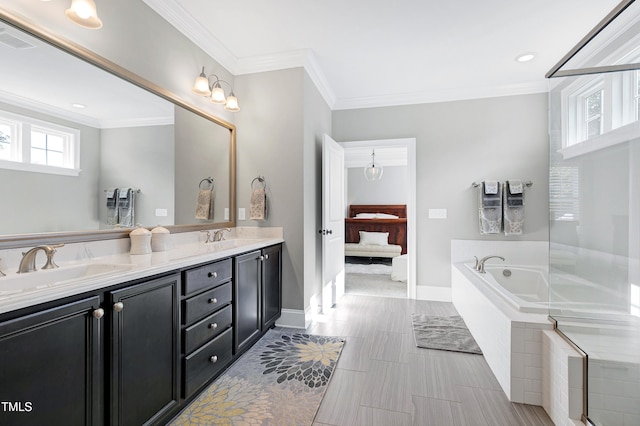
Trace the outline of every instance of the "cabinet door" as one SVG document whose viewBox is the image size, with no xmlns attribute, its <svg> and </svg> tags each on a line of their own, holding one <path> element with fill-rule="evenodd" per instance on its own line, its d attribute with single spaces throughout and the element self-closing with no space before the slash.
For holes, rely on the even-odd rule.
<svg viewBox="0 0 640 426">
<path fill-rule="evenodd" d="M 236 354 L 249 347 L 259 337 L 261 330 L 261 305 L 260 301 L 261 287 L 261 254 L 259 250 L 238 256 L 235 259 L 234 292 L 233 296 L 234 306 L 234 348 Z"/>
<path fill-rule="evenodd" d="M 167 412 L 175 407 L 178 402 L 179 380 L 179 356 L 180 352 L 178 295 L 180 280 L 178 275 L 172 275 L 128 287 L 109 293 L 110 305 L 112 310 L 111 331 L 111 371 L 110 382 L 111 424 L 130 425 L 138 425 L 154 422 Z"/>
<path fill-rule="evenodd" d="M 262 330 L 266 331 L 269 327 L 273 326 L 281 314 L 281 255 L 282 245 L 277 245 L 263 249 L 262 276 Z"/>
<path fill-rule="evenodd" d="M 81 300 L 41 311 L 0 323 L 0 400 L 3 404 L 0 408 L 0 424 L 9 425 L 102 425 L 103 411 L 103 390 L 102 338 L 103 322 L 99 296 L 93 296 Z"/>
</svg>

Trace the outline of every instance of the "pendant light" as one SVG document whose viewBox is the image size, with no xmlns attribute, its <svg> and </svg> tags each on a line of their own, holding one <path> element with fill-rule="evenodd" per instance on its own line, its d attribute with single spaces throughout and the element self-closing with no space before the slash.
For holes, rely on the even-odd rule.
<svg viewBox="0 0 640 426">
<path fill-rule="evenodd" d="M 93 29 L 98 29 L 102 27 L 102 22 L 97 15 L 97 9 L 94 0 L 72 0 L 71 5 L 65 12 L 66 16 L 75 23 L 86 28 Z"/>
<path fill-rule="evenodd" d="M 372 155 L 371 153 L 372 161 L 364 169 L 364 175 L 367 180 L 371 181 L 380 180 L 383 174 L 383 166 L 375 163 L 375 150 L 372 150 Z"/>
</svg>

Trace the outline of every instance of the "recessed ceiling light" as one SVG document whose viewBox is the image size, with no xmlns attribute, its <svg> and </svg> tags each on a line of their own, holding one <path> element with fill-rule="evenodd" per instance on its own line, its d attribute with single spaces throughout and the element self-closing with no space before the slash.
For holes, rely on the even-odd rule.
<svg viewBox="0 0 640 426">
<path fill-rule="evenodd" d="M 82 109 L 86 107 L 84 104 L 77 103 L 73 103 L 72 106 L 75 108 Z"/>
<path fill-rule="evenodd" d="M 518 62 L 528 62 L 534 59 L 535 58 L 535 54 L 533 53 L 526 53 L 518 56 L 514 59 Z"/>
</svg>

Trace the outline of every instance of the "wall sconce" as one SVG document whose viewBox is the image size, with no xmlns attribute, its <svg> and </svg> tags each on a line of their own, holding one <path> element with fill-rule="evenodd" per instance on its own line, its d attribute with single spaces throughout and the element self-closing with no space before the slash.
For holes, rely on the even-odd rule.
<svg viewBox="0 0 640 426">
<path fill-rule="evenodd" d="M 211 103 L 224 104 L 224 109 L 229 111 L 236 112 L 240 110 L 238 100 L 233 91 L 233 88 L 230 83 L 220 79 L 214 73 L 207 77 L 203 66 L 201 74 L 196 78 L 192 91 L 203 96 L 209 97 Z M 222 87 L 221 88 L 221 83 L 227 84 L 230 88 L 230 92 L 229 96 L 226 96 Z M 210 83 L 212 79 L 214 80 Z"/>
<path fill-rule="evenodd" d="M 372 150 L 372 155 L 371 153 L 372 161 L 364 169 L 364 175 L 367 180 L 370 181 L 380 180 L 383 174 L 383 166 L 375 163 L 375 150 Z"/>
<path fill-rule="evenodd" d="M 71 5 L 65 12 L 66 16 L 75 23 L 86 28 L 93 29 L 98 29 L 102 27 L 102 21 L 98 18 L 96 6 L 94 0 L 72 0 Z"/>
</svg>

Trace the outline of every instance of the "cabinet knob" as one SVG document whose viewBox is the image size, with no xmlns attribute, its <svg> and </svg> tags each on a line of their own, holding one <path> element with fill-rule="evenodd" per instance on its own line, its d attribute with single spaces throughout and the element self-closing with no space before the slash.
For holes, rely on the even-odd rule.
<svg viewBox="0 0 640 426">
<path fill-rule="evenodd" d="M 122 302 L 118 302 L 113 305 L 113 310 L 116 312 L 121 312 L 123 310 L 124 306 Z"/>
<path fill-rule="evenodd" d="M 262 261 L 266 260 L 265 259 L 265 256 L 261 255 L 260 257 L 259 255 L 259 260 Z"/>
<path fill-rule="evenodd" d="M 215 272 L 210 272 L 208 273 L 208 277 L 213 278 L 217 278 L 218 275 L 217 272 L 213 271 Z"/>
<path fill-rule="evenodd" d="M 218 298 L 212 298 L 207 301 L 212 304 L 216 304 L 218 302 L 217 299 Z"/>
<path fill-rule="evenodd" d="M 268 260 L 269 259 L 269 255 L 267 254 L 265 254 L 264 257 L 265 260 Z"/>
<path fill-rule="evenodd" d="M 218 324 L 217 323 L 213 323 L 209 325 L 209 329 L 210 328 L 214 330 L 218 328 Z"/>
<path fill-rule="evenodd" d="M 218 357 L 214 355 L 215 356 L 211 356 L 210 358 L 210 362 L 212 363 L 216 363 L 218 361 Z"/>
<path fill-rule="evenodd" d="M 92 316 L 97 319 L 101 319 L 104 315 L 104 309 L 100 308 L 98 308 L 92 312 Z"/>
</svg>

